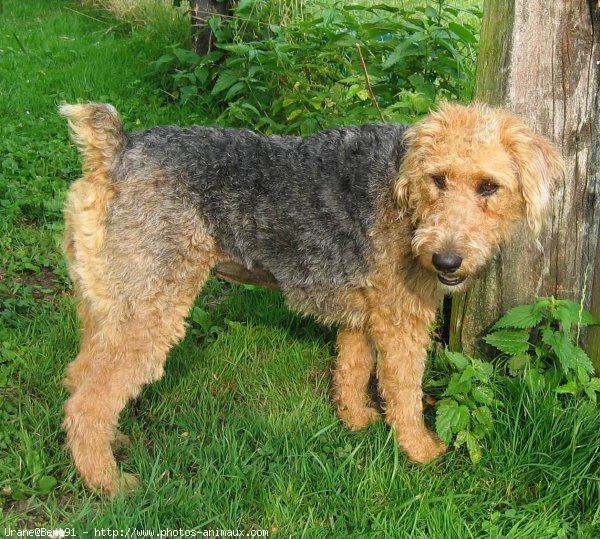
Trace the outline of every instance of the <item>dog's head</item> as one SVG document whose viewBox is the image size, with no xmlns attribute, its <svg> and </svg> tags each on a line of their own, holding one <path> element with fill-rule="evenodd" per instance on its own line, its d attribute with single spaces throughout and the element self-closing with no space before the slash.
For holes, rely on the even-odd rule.
<svg viewBox="0 0 600 539">
<path fill-rule="evenodd" d="M 407 131 L 405 137 L 407 149 L 394 191 L 396 201 L 401 210 L 410 216 L 413 225 L 412 250 L 421 265 L 438 276 L 439 281 L 450 290 L 461 289 L 459 285 L 480 272 L 502 243 L 508 241 L 520 222 L 526 224 L 534 235 L 538 234 L 548 207 L 553 184 L 563 173 L 563 161 L 555 148 L 547 139 L 534 133 L 513 115 L 481 104 L 470 106 L 446 104 Z"/>
</svg>

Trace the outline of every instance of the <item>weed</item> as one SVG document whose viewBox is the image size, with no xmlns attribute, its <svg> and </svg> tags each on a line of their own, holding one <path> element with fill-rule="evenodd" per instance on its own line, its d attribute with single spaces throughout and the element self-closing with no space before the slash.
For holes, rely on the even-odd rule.
<svg viewBox="0 0 600 539">
<path fill-rule="evenodd" d="M 600 378 L 592 376 L 594 369 L 586 353 L 578 344 L 579 330 L 585 326 L 600 323 L 597 319 L 575 302 L 550 298 L 540 298 L 533 304 L 514 307 L 498 320 L 484 340 L 502 352 L 507 359 L 505 363 L 509 374 L 513 376 L 521 376 L 526 386 L 535 393 L 545 390 L 560 394 L 569 394 L 576 397 L 585 393 L 594 404 L 600 389 Z M 505 383 L 506 377 L 496 371 L 492 364 L 463 354 L 446 350 L 444 359 L 454 372 L 450 375 L 430 383 L 431 388 L 443 388 L 442 399 L 437 402 L 436 419 L 436 432 L 447 444 L 454 440 L 454 447 L 466 446 L 471 460 L 476 464 L 482 457 L 482 439 L 491 435 L 493 423 L 493 411 L 503 407 L 504 403 L 496 398 L 494 388 Z"/>
<path fill-rule="evenodd" d="M 507 367 L 511 375 L 522 375 L 527 385 L 534 390 L 543 387 L 553 388 L 556 393 L 576 395 L 584 393 L 595 403 L 596 393 L 600 391 L 600 378 L 593 377 L 594 368 L 587 354 L 578 344 L 580 328 L 600 322 L 579 304 L 568 300 L 558 300 L 551 297 L 538 299 L 534 304 L 517 306 L 506 313 L 493 327 L 493 331 L 484 340 L 508 356 Z"/>
<path fill-rule="evenodd" d="M 442 394 L 443 398 L 437 402 L 436 419 L 436 430 L 441 439 L 446 443 L 450 443 L 453 438 L 456 449 L 465 444 L 473 464 L 479 462 L 482 456 L 481 439 L 490 434 L 493 426 L 492 412 L 490 406 L 503 405 L 500 401 L 496 400 L 492 380 L 495 371 L 491 363 L 446 350 L 445 358 L 455 372 L 431 385 L 445 388 Z"/>
</svg>

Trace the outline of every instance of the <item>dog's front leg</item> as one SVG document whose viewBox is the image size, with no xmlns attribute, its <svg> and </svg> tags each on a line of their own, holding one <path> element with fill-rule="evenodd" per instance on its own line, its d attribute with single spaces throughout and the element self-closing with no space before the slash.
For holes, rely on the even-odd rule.
<svg viewBox="0 0 600 539">
<path fill-rule="evenodd" d="M 378 349 L 378 361 L 377 372 L 380 391 L 385 401 L 385 410 L 386 420 L 395 430 L 400 446 L 404 449 L 411 460 L 420 463 L 428 462 L 445 452 L 447 448 L 435 434 L 428 430 L 424 423 L 422 381 L 426 359 L 426 351 L 430 339 L 429 330 L 435 315 L 435 310 L 419 308 L 419 312 L 399 311 L 393 308 L 379 307 L 376 312 L 372 313 L 370 333 Z"/>
</svg>

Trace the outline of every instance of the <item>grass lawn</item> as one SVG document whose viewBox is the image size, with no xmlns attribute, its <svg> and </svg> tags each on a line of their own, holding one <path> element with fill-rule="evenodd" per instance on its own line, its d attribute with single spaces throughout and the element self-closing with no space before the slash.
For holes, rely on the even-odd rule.
<svg viewBox="0 0 600 539">
<path fill-rule="evenodd" d="M 151 64 L 177 36 L 130 31 L 101 13 L 65 0 L 4 0 L 0 5 L 0 297 L 0 537 L 18 529 L 73 527 L 82 538 L 95 529 L 267 530 L 274 537 L 472 538 L 594 538 L 600 536 L 600 412 L 592 403 L 563 401 L 542 392 L 534 395 L 516 380 L 500 381 L 495 391 L 504 405 L 494 411 L 494 435 L 485 441 L 483 459 L 474 466 L 463 450 L 453 450 L 429 466 L 409 464 L 388 429 L 380 423 L 358 433 L 348 432 L 337 420 L 329 397 L 334 332 L 290 313 L 277 293 L 211 282 L 197 304 L 193 323 L 185 341 L 170 354 L 164 379 L 145 390 L 122 414 L 121 425 L 133 444 L 119 454 L 123 470 L 138 473 L 142 485 L 132 497 L 108 501 L 84 490 L 71 463 L 60 426 L 66 392 L 60 383 L 67 363 L 75 356 L 78 345 L 78 324 L 59 248 L 62 229 L 60 213 L 66 189 L 79 173 L 79 160 L 55 107 L 62 101 L 100 100 L 115 103 L 129 130 L 157 124 L 203 122 L 192 109 L 167 103 L 151 77 Z"/>
</svg>

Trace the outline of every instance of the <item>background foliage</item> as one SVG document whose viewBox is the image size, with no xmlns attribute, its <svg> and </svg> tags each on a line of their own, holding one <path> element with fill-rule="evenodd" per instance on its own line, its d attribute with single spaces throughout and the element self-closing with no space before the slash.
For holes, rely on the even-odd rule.
<svg viewBox="0 0 600 539">
<path fill-rule="evenodd" d="M 440 99 L 468 100 L 472 94 L 474 65 L 480 12 L 477 8 L 459 9 L 445 2 L 408 8 L 385 4 L 371 6 L 344 3 L 315 3 L 301 16 L 282 23 L 273 17 L 274 3 L 267 0 L 240 0 L 231 18 L 215 17 L 209 21 L 215 37 L 214 49 L 209 55 L 201 56 L 187 49 L 175 47 L 156 62 L 156 68 L 173 99 L 192 104 L 208 117 L 229 125 L 251 126 L 263 132 L 307 134 L 323 127 L 379 120 L 370 102 L 356 44 L 361 46 L 373 89 L 387 121 L 405 122 L 425 113 Z"/>
</svg>

